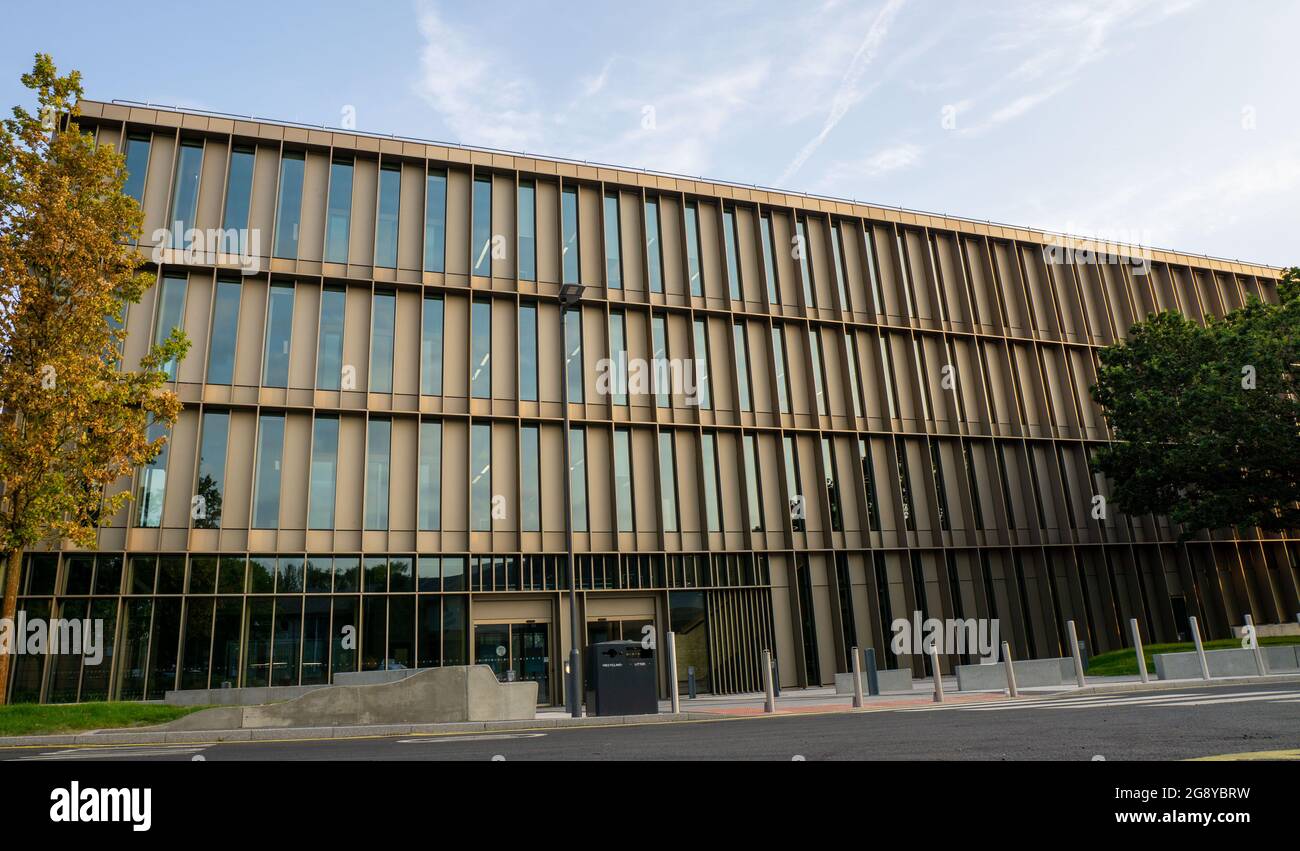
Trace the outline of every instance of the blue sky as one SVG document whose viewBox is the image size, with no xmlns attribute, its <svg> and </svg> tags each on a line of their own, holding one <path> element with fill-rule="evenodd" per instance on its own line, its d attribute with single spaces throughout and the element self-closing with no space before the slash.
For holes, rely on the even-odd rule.
<svg viewBox="0 0 1300 851">
<path fill-rule="evenodd" d="M 202 16 L 134 14 L 107 2 L 16 4 L 5 11 L 6 34 L 0 47 L 0 104 L 26 100 L 18 79 L 37 50 L 51 52 L 61 68 L 81 69 L 90 98 L 129 99 L 338 126 L 350 107 L 359 129 L 662 170 L 1029 226 L 1113 237 L 1163 247 L 1280 265 L 1300 264 L 1300 108 L 1293 37 L 1300 28 L 1300 5 L 1290 0 L 1099 0 L 1095 2 L 961 2 L 954 0 L 597 3 L 303 2 L 225 2 L 201 6 Z"/>
</svg>

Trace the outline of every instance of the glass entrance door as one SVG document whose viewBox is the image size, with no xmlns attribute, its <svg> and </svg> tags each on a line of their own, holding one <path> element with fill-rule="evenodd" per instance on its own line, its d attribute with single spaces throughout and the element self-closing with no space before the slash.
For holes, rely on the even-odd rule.
<svg viewBox="0 0 1300 851">
<path fill-rule="evenodd" d="M 538 682 L 538 704 L 553 704 L 550 688 L 549 623 L 475 624 L 475 663 L 490 666 L 500 681 L 506 681 L 513 677 L 518 680 Z"/>
</svg>

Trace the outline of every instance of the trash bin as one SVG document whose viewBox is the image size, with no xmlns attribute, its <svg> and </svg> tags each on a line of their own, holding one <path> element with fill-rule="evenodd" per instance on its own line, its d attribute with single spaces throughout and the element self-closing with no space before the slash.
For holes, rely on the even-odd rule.
<svg viewBox="0 0 1300 851">
<path fill-rule="evenodd" d="M 600 716 L 644 714 L 658 713 L 657 678 L 657 665 L 653 649 L 644 647 L 637 641 L 609 641 L 587 645 L 585 658 L 588 688 L 586 702 L 588 714 Z"/>
</svg>

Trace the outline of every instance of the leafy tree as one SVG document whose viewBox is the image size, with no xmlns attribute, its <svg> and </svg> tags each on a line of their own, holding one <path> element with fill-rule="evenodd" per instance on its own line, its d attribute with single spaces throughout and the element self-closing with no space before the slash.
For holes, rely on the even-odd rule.
<svg viewBox="0 0 1300 851">
<path fill-rule="evenodd" d="M 1257 527 L 1270 531 L 1300 528 L 1300 387 L 1300 269 L 1287 269 L 1278 284 L 1279 304 L 1268 304 L 1252 296 L 1247 304 L 1221 319 L 1209 317 L 1204 328 L 1173 311 L 1153 315 L 1133 326 L 1127 339 L 1102 350 L 1098 384 L 1092 388 L 1093 398 L 1103 407 L 1115 441 L 1094 453 L 1093 467 L 1115 483 L 1114 499 L 1123 512 L 1164 514 L 1184 526 L 1184 539 L 1202 530 Z"/>
<path fill-rule="evenodd" d="M 5 564 L 1 618 L 15 615 L 23 551 L 42 540 L 94 547 L 98 525 L 114 516 L 130 496 L 127 488 L 111 494 L 108 487 L 160 453 L 166 438 L 148 439 L 148 424 L 172 425 L 182 405 L 166 387 L 165 362 L 183 357 L 190 343 L 178 329 L 148 353 L 136 371 L 119 370 L 125 312 L 155 280 L 153 274 L 140 270 L 143 258 L 133 244 L 139 237 L 143 214 L 135 200 L 122 194 L 124 158 L 108 146 L 98 146 L 77 127 L 77 102 L 83 92 L 78 71 L 60 77 L 49 55 L 37 54 L 32 72 L 22 76 L 23 84 L 34 92 L 39 109 L 35 115 L 18 105 L 0 130 L 0 550 Z M 3 703 L 11 656 L 0 654 L 0 699 Z"/>
</svg>

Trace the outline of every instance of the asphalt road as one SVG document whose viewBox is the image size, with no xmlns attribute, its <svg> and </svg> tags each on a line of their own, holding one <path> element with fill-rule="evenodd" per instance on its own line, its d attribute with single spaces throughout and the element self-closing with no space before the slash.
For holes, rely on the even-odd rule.
<svg viewBox="0 0 1300 851">
<path fill-rule="evenodd" d="M 1300 748 L 1300 685 L 1276 684 L 1255 686 L 1235 685 L 1140 694 L 1011 702 L 852 713 L 792 715 L 650 725 L 447 735 L 415 735 L 375 738 L 99 748 L 0 748 L 0 760 L 443 760 L 727 760 L 750 759 L 791 760 L 1007 760 L 1164 760 Z"/>
</svg>

